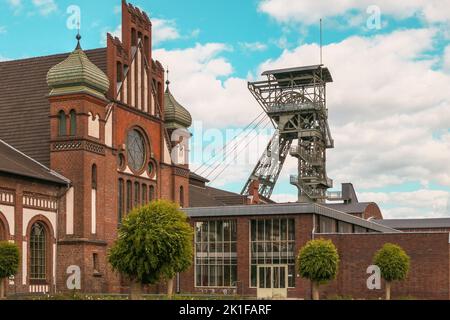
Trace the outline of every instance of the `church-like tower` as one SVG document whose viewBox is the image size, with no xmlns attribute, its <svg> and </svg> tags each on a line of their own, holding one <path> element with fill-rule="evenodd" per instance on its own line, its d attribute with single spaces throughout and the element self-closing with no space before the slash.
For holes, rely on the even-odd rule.
<svg viewBox="0 0 450 320">
<path fill-rule="evenodd" d="M 108 185 L 115 185 L 114 174 L 108 173 L 110 169 L 108 165 L 115 158 L 105 144 L 105 122 L 108 106 L 106 94 L 110 86 L 109 80 L 105 73 L 92 63 L 82 49 L 79 41 L 81 37 L 77 35 L 78 41 L 76 49 L 63 61 L 50 69 L 47 75 L 47 82 L 51 90 L 49 95 L 51 132 L 51 153 L 50 157 L 51 167 L 72 182 L 66 198 L 66 215 L 59 218 L 58 239 L 58 261 L 81 267 L 81 288 L 89 287 L 94 291 L 101 291 L 105 289 L 107 233 L 110 229 L 114 206 Z M 65 268 L 60 269 L 57 276 L 60 283 L 65 279 Z"/>
</svg>

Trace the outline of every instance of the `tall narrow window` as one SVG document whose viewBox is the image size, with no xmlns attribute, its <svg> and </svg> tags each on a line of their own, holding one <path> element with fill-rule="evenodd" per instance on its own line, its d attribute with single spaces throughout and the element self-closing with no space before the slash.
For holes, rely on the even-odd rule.
<svg viewBox="0 0 450 320">
<path fill-rule="evenodd" d="M 136 46 L 137 44 L 137 37 L 136 30 L 133 28 L 132 27 L 131 34 L 131 44 L 132 46 Z"/>
<path fill-rule="evenodd" d="M 97 182 L 97 167 L 94 163 L 92 167 L 91 180 L 91 232 L 92 234 L 96 234 L 96 202 Z"/>
<path fill-rule="evenodd" d="M 146 205 L 148 202 L 148 196 L 147 189 L 147 185 L 143 184 L 142 185 L 142 196 L 141 201 L 142 199 L 142 205 Z"/>
<path fill-rule="evenodd" d="M 127 192 L 126 207 L 126 212 L 127 214 L 131 211 L 132 207 L 132 182 L 128 180 L 127 183 L 127 189 L 126 194 Z"/>
<path fill-rule="evenodd" d="M 46 233 L 45 228 L 42 224 L 38 222 L 33 225 L 31 229 L 30 240 L 30 280 L 35 281 L 46 281 L 47 260 L 46 257 L 47 253 L 46 238 Z"/>
<path fill-rule="evenodd" d="M 75 110 L 71 110 L 70 113 L 70 134 L 71 136 L 75 136 L 77 131 L 76 124 L 76 112 Z"/>
<path fill-rule="evenodd" d="M 135 182 L 134 189 L 134 207 L 138 207 L 140 204 L 140 186 L 139 182 Z"/>
<path fill-rule="evenodd" d="M 181 207 L 185 207 L 184 191 L 184 187 L 182 185 L 180 188 L 180 205 Z"/>
<path fill-rule="evenodd" d="M 123 71 L 121 62 L 117 62 L 117 71 L 116 69 L 117 75 L 117 82 L 118 84 L 122 82 L 123 78 Z"/>
<path fill-rule="evenodd" d="M 92 189 L 97 189 L 97 167 L 94 163 L 92 167 L 92 172 L 91 181 Z"/>
<path fill-rule="evenodd" d="M 121 224 L 124 213 L 124 181 L 121 179 L 119 179 L 118 192 L 118 223 Z"/>
<path fill-rule="evenodd" d="M 154 186 L 150 186 L 149 191 L 149 200 L 150 202 L 155 200 L 155 190 Z"/>
<path fill-rule="evenodd" d="M 58 133 L 59 131 L 59 136 L 64 136 L 67 134 L 66 123 L 66 116 L 64 112 L 64 111 L 61 110 L 58 115 L 59 123 L 59 128 Z"/>
<path fill-rule="evenodd" d="M 93 273 L 95 274 L 99 274 L 100 272 L 99 264 L 98 253 L 93 253 Z"/>
</svg>

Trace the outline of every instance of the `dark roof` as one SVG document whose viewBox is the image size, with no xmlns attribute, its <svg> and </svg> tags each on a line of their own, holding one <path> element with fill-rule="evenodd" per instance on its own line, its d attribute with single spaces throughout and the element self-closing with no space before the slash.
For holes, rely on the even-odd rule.
<svg viewBox="0 0 450 320">
<path fill-rule="evenodd" d="M 233 206 L 220 206 L 210 207 L 188 208 L 183 209 L 188 216 L 194 218 L 224 217 L 251 216 L 271 216 L 278 215 L 301 214 L 317 214 L 353 224 L 373 230 L 381 232 L 392 233 L 398 233 L 399 231 L 389 227 L 367 220 L 317 204 L 311 203 L 285 203 L 283 204 L 247 205 Z"/>
<path fill-rule="evenodd" d="M 245 204 L 247 200 L 247 196 L 242 195 L 227 191 L 206 186 L 207 187 L 202 187 L 190 184 L 189 188 L 190 196 L 189 194 L 190 203 L 190 207 L 199 207 L 222 206 L 226 206 L 241 205 Z"/>
<path fill-rule="evenodd" d="M 191 179 L 193 179 L 208 183 L 209 182 L 211 181 L 209 180 L 208 179 L 201 176 L 191 171 L 189 177 Z"/>
<path fill-rule="evenodd" d="M 328 203 L 323 205 L 326 206 L 326 207 L 344 212 L 346 213 L 353 214 L 363 213 L 369 205 L 373 204 L 371 203 L 363 202 L 359 202 L 357 203 L 351 203 L 347 204 L 343 203 Z"/>
<path fill-rule="evenodd" d="M 312 74 L 312 72 L 321 72 L 324 81 L 329 82 L 333 82 L 331 74 L 328 68 L 327 68 L 322 65 L 311 65 L 313 66 L 308 66 L 288 68 L 272 70 L 266 71 L 262 73 L 263 76 L 272 75 L 278 80 L 283 79 L 294 77 L 298 77 L 302 76 L 306 74 Z"/>
<path fill-rule="evenodd" d="M 31 158 L 22 153 L 8 144 L 1 140 L 0 141 L 0 172 L 22 176 L 60 184 L 70 184 L 69 180 L 39 163 Z"/>
<path fill-rule="evenodd" d="M 440 228 L 450 228 L 450 218 L 430 218 L 426 219 L 393 219 L 375 220 L 373 221 L 392 228 L 399 229 L 417 229 Z"/>
<path fill-rule="evenodd" d="M 0 62 L 0 138 L 39 162 L 47 166 L 50 166 L 50 121 L 49 117 L 50 111 L 48 97 L 50 90 L 45 79 L 50 68 L 67 58 L 69 53 L 19 60 Z M 90 60 L 107 74 L 106 65 L 106 48 L 90 50 L 85 52 Z"/>
</svg>

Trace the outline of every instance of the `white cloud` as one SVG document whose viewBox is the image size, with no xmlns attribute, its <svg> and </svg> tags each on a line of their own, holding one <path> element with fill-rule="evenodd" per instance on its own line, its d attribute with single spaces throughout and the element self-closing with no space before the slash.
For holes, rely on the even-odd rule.
<svg viewBox="0 0 450 320">
<path fill-rule="evenodd" d="M 174 20 L 170 20 L 154 18 L 152 20 L 152 26 L 153 44 L 156 45 L 161 43 L 165 41 L 174 40 L 180 38 L 180 35 L 176 27 L 176 24 Z"/>
<path fill-rule="evenodd" d="M 371 16 L 365 12 L 369 6 L 374 5 L 379 7 L 382 15 L 390 15 L 401 19 L 414 16 L 419 16 L 429 22 L 446 22 L 450 21 L 450 17 L 448 14 L 448 9 L 450 5 L 450 0 L 399 0 L 395 1 L 387 0 L 379 0 L 375 3 L 371 0 L 353 0 L 339 1 L 327 0 L 323 1 L 309 0 L 296 1 L 286 0 L 261 0 L 258 7 L 260 11 L 268 14 L 280 22 L 300 22 L 306 24 L 317 24 L 320 18 L 334 17 L 344 15 L 352 10 L 358 10 L 362 15 Z"/>
<path fill-rule="evenodd" d="M 222 43 L 208 43 L 206 44 L 196 44 L 193 48 L 172 50 L 158 49 L 154 51 L 154 57 L 170 69 L 171 90 L 180 103 L 190 110 L 194 119 L 202 120 L 205 126 L 212 127 L 242 126 L 248 124 L 261 110 L 257 103 L 248 91 L 247 86 L 247 80 L 232 76 L 233 68 L 229 61 L 219 55 L 233 49 Z M 222 77 L 226 79 L 221 81 Z"/>
<path fill-rule="evenodd" d="M 427 218 L 450 217 L 450 193 L 445 191 L 421 189 L 417 191 L 409 192 L 375 193 L 362 193 L 358 194 L 359 201 L 366 201 L 377 202 L 378 205 L 388 207 L 382 211 L 385 218 L 389 219 L 402 218 Z"/>
<path fill-rule="evenodd" d="M 444 52 L 444 56 L 443 60 L 444 64 L 443 63 L 444 70 L 446 70 L 449 74 L 450 72 L 450 45 L 449 45 L 445 48 Z"/>
<path fill-rule="evenodd" d="M 32 2 L 34 5 L 38 10 L 40 14 L 46 16 L 56 11 L 58 7 L 57 6 L 54 0 L 32 0 Z"/>
<path fill-rule="evenodd" d="M 268 46 L 266 44 L 259 42 L 242 42 L 238 44 L 240 45 L 240 47 L 245 51 L 263 51 L 267 50 Z"/>
</svg>

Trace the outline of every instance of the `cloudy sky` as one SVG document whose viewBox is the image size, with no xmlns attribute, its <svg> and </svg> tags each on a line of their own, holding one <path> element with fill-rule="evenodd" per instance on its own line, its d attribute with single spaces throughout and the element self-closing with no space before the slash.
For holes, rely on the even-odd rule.
<svg viewBox="0 0 450 320">
<path fill-rule="evenodd" d="M 153 22 L 154 57 L 170 68 L 171 90 L 180 102 L 190 110 L 195 120 L 192 150 L 196 151 L 193 168 L 198 168 L 203 159 L 198 157 L 198 151 L 212 146 L 221 148 L 220 141 L 231 141 L 238 130 L 244 128 L 261 113 L 261 109 L 247 89 L 247 82 L 259 79 L 261 72 L 268 69 L 315 64 L 319 63 L 319 19 L 323 18 L 324 34 L 324 62 L 331 72 L 335 81 L 328 88 L 329 120 L 336 147 L 328 152 L 328 175 L 334 179 L 336 191 L 342 182 L 353 182 L 361 201 L 376 201 L 382 208 L 384 215 L 389 218 L 450 216 L 450 0 L 348 0 L 344 1 L 312 0 L 171 0 L 135 0 L 134 4 L 148 12 Z M 12 59 L 66 52 L 73 49 L 75 31 L 67 28 L 67 8 L 72 5 L 80 6 L 83 48 L 88 49 L 104 46 L 106 31 L 120 36 L 120 0 L 102 0 L 98 1 L 76 0 L 0 0 L 0 59 Z M 244 132 L 228 150 L 230 155 L 223 164 L 212 161 L 198 170 L 214 180 L 213 185 L 239 192 L 273 131 L 267 120 L 262 119 L 257 129 Z M 296 189 L 289 184 L 289 175 L 296 172 L 296 162 L 289 158 L 280 177 L 273 198 L 283 201 L 296 201 Z"/>
</svg>

